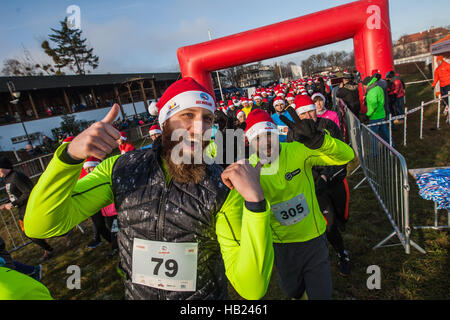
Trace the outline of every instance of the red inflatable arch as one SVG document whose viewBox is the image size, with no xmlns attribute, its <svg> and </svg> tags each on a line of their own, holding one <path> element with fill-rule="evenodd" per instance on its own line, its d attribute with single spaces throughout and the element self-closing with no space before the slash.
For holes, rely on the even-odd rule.
<svg viewBox="0 0 450 320">
<path fill-rule="evenodd" d="M 375 69 L 380 70 L 383 75 L 393 69 L 392 45 L 389 14 L 389 5 L 388 0 L 362 0 L 333 8 L 259 28 L 201 43 L 179 48 L 177 54 L 180 65 L 181 73 L 183 77 L 191 76 L 213 93 L 213 87 L 211 73 L 213 71 L 281 56 L 353 38 L 356 67 L 361 74 L 363 78 L 368 75 Z"/>
</svg>

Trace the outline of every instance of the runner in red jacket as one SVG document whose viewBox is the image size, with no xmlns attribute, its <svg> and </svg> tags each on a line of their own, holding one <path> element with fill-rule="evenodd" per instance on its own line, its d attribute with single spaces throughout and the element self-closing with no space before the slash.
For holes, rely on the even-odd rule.
<svg viewBox="0 0 450 320">
<path fill-rule="evenodd" d="M 434 80 L 432 87 L 434 88 L 437 84 L 439 81 L 441 97 L 449 94 L 450 90 L 450 64 L 445 61 L 441 55 L 437 59 L 438 67 L 435 71 Z M 448 99 L 444 99 L 444 103 L 447 107 L 448 103 Z"/>
</svg>

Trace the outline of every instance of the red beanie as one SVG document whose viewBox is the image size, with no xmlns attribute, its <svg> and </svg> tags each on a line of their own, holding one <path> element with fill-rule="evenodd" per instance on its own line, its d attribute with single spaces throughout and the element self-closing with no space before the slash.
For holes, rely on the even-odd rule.
<svg viewBox="0 0 450 320">
<path fill-rule="evenodd" d="M 278 130 L 276 125 L 271 117 L 267 112 L 260 109 L 255 109 L 249 113 L 246 122 L 247 125 L 245 131 L 246 136 L 249 141 L 253 140 L 256 137 L 260 134 L 266 132 L 270 132 L 278 135 Z"/>
<path fill-rule="evenodd" d="M 306 112 L 317 109 L 316 108 L 315 105 L 312 99 L 307 95 L 298 95 L 297 97 L 296 95 L 295 101 L 296 109 L 295 109 L 297 114 L 299 115 Z"/>
<path fill-rule="evenodd" d="M 212 113 L 214 113 L 214 109 L 215 103 L 214 99 L 203 86 L 190 77 L 186 77 L 175 82 L 167 88 L 157 104 L 159 115 L 159 123 L 161 125 L 172 116 L 180 111 L 194 107 L 199 107 L 207 109 Z"/>
</svg>

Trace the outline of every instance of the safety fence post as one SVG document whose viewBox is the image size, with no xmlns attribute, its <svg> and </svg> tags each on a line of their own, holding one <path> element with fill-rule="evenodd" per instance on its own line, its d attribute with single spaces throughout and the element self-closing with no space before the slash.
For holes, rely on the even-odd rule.
<svg viewBox="0 0 450 320">
<path fill-rule="evenodd" d="M 423 105 L 424 107 L 424 103 L 422 100 L 420 111 L 421 111 L 420 118 L 420 139 L 423 140 L 423 124 L 424 110 Z"/>
<path fill-rule="evenodd" d="M 389 112 L 389 143 L 392 147 L 393 142 L 392 131 L 392 116 Z"/>
<path fill-rule="evenodd" d="M 437 119 L 437 123 L 436 127 L 439 131 L 440 127 L 440 114 L 441 100 L 439 100 L 438 103 Z"/>
<path fill-rule="evenodd" d="M 407 127 L 408 111 L 408 107 L 405 107 L 404 121 L 404 125 L 403 140 L 403 145 L 406 146 L 407 142 Z"/>
</svg>

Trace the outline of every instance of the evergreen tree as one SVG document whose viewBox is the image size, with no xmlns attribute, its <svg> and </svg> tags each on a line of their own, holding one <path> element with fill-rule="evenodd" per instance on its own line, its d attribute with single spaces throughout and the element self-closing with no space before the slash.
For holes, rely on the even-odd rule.
<svg viewBox="0 0 450 320">
<path fill-rule="evenodd" d="M 49 35 L 49 39 L 55 44 L 54 48 L 51 47 L 49 41 L 46 40 L 42 42 L 41 46 L 44 50 L 46 54 L 50 56 L 53 60 L 57 69 L 60 70 L 67 67 L 76 74 L 83 75 L 87 72 L 90 73 L 90 70 L 85 70 L 90 67 L 96 69 L 99 64 L 99 57 L 93 54 L 93 48 L 88 48 L 85 37 L 83 40 L 81 33 L 83 32 L 79 29 L 73 29 L 68 26 L 67 19 L 66 17 L 64 21 L 60 21 L 61 29 L 59 30 L 51 28 L 54 33 Z"/>
</svg>

